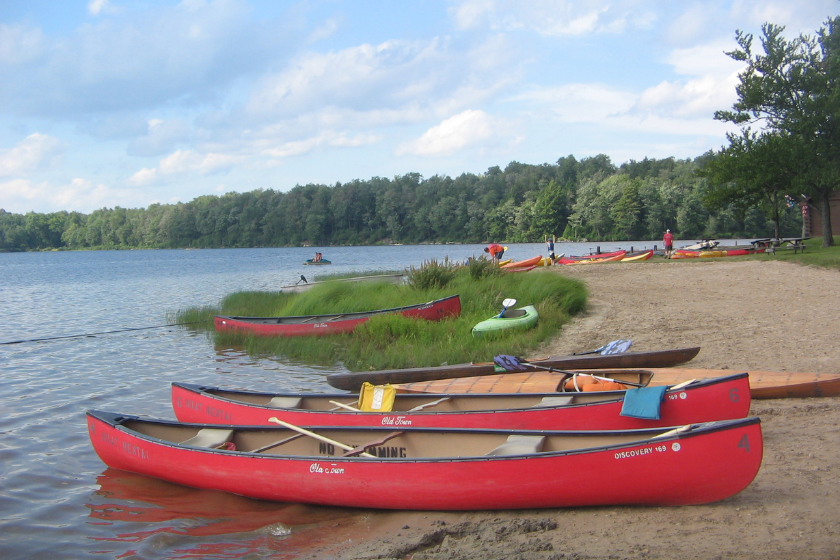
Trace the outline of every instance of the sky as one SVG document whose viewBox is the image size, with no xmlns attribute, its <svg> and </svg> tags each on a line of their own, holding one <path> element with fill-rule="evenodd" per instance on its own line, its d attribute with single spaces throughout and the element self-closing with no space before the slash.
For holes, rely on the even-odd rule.
<svg viewBox="0 0 840 560">
<path fill-rule="evenodd" d="M 13 213 L 69 211 L 88 213 L 101 208 L 136 208 L 190 201 L 200 196 L 268 189 L 286 192 L 297 185 L 341 183 L 414 173 L 455 177 L 517 162 L 540 165 L 572 154 L 577 160 L 606 153 L 615 165 L 646 158 L 691 159 L 724 146 L 732 125 L 714 120 L 714 111 L 731 109 L 742 65 L 724 54 L 736 48 L 736 29 L 759 36 L 763 22 L 786 26 L 785 37 L 812 34 L 840 11 L 839 0 L 404 0 L 182 0 L 0 0 L 0 208 Z"/>
</svg>

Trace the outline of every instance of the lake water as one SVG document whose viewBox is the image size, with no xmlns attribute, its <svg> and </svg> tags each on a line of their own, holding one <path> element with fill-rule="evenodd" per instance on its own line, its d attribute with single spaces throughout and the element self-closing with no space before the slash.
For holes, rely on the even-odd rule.
<svg viewBox="0 0 840 560">
<path fill-rule="evenodd" d="M 169 398 L 170 383 L 177 380 L 231 387 L 314 392 L 332 390 L 324 381 L 326 375 L 344 371 L 340 366 L 320 367 L 280 360 L 252 358 L 235 349 L 214 347 L 211 337 L 182 326 L 167 326 L 166 313 L 189 307 L 215 304 L 229 292 L 244 290 L 274 290 L 319 273 L 399 271 L 431 259 L 460 261 L 483 254 L 483 245 L 426 245 L 416 246 L 72 252 L 0 254 L 0 388 L 0 432 L 0 558 L 295 558 L 305 555 L 309 544 L 325 538 L 321 527 L 338 519 L 358 519 L 360 511 L 263 502 L 216 492 L 195 490 L 107 468 L 90 448 L 84 412 L 91 408 L 174 419 Z M 655 242 L 557 244 L 556 253 L 585 254 L 600 246 L 601 251 L 652 248 Z M 507 257 L 519 260 L 546 253 L 543 244 L 508 244 Z M 301 266 L 317 249 L 334 264 L 322 267 Z"/>
</svg>

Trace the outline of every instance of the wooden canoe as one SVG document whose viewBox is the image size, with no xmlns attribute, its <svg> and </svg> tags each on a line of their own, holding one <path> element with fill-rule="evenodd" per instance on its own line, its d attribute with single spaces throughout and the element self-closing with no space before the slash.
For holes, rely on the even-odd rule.
<svg viewBox="0 0 840 560">
<path fill-rule="evenodd" d="M 757 399 L 824 397 L 840 396 L 840 374 L 829 374 L 794 372 L 776 372 L 753 370 L 748 370 L 752 398 Z M 703 379 L 712 378 L 727 374 L 732 370 L 667 368 L 654 369 L 655 379 L 651 381 L 651 385 L 669 385 L 690 379 Z"/>
<path fill-rule="evenodd" d="M 688 362 L 698 354 L 700 347 L 642 352 L 632 352 L 604 355 L 597 354 L 554 357 L 529 361 L 535 370 L 546 368 L 569 370 L 669 367 Z M 403 383 L 467 377 L 494 375 L 498 374 L 493 363 L 470 363 L 432 367 L 345 373 L 329 375 L 326 379 L 328 384 L 335 388 L 350 391 L 358 391 L 365 381 L 378 385 Z"/>
<path fill-rule="evenodd" d="M 556 390 L 565 376 L 561 374 L 544 371 L 514 373 L 476 377 L 470 377 L 411 383 L 397 385 L 397 389 L 401 391 L 436 394 L 441 393 L 497 393 L 532 392 L 541 393 Z M 760 399 L 826 397 L 840 396 L 840 374 L 799 373 L 791 372 L 774 372 L 751 370 L 740 370 L 748 372 L 749 378 L 751 399 Z M 732 374 L 732 370 L 669 368 L 651 368 L 648 372 L 654 375 L 649 385 L 671 385 L 694 379 L 709 379 Z M 609 377 L 620 377 L 621 370 L 588 370 L 586 371 Z"/>
<path fill-rule="evenodd" d="M 461 311 L 460 296 L 454 295 L 434 301 L 397 308 L 352 313 L 286 317 L 262 317 L 216 316 L 214 320 L 216 332 L 240 332 L 257 336 L 285 336 L 326 335 L 350 332 L 373 316 L 381 314 L 398 313 L 408 317 L 436 321 L 452 316 L 458 316 Z"/>
<path fill-rule="evenodd" d="M 665 426 L 746 417 L 750 405 L 748 377 L 744 373 L 689 383 L 683 387 L 667 391 L 661 404 L 659 420 L 644 420 L 621 415 L 625 391 L 492 394 L 488 393 L 456 394 L 424 394 L 398 393 L 390 411 L 373 411 L 347 410 L 347 405 L 357 407 L 357 398 L 351 394 L 292 394 L 237 390 L 177 382 L 172 383 L 171 398 L 176 418 L 182 422 L 205 423 L 209 422 L 236 425 L 268 425 L 270 417 L 275 416 L 292 424 L 310 426 L 392 426 L 509 429 L 562 429 L 566 430 L 625 429 Z"/>
<path fill-rule="evenodd" d="M 742 491 L 753 481 L 762 463 L 763 439 L 758 417 L 688 425 L 676 429 L 658 428 L 641 430 L 572 432 L 411 428 L 315 428 L 306 434 L 286 427 L 253 427 L 189 424 L 91 410 L 87 414 L 88 435 L 97 454 L 108 466 L 193 487 L 228 492 L 257 499 L 332 506 L 412 510 L 482 510 L 620 505 L 686 505 L 716 502 Z"/>
</svg>

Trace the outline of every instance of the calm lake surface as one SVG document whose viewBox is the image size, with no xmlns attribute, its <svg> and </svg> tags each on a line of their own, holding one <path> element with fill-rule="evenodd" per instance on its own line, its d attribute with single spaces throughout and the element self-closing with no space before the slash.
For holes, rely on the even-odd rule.
<svg viewBox="0 0 840 560">
<path fill-rule="evenodd" d="M 170 403 L 170 382 L 184 381 L 242 388 L 314 392 L 332 390 L 323 379 L 329 374 L 346 371 L 340 366 L 323 367 L 248 356 L 235 349 L 214 347 L 211 337 L 182 326 L 166 326 L 166 314 L 183 308 L 216 304 L 228 293 L 241 290 L 274 291 L 306 275 L 311 282 L 317 273 L 400 271 L 430 259 L 462 260 L 483 254 L 483 244 L 367 247 L 69 252 L 0 254 L 0 378 L 0 432 L 0 558 L 295 558 L 306 555 L 308 546 L 329 537 L 324 529 L 339 519 L 359 519 L 361 511 L 263 502 L 222 493 L 196 490 L 107 468 L 92 450 L 86 429 L 85 410 L 96 409 L 174 419 Z M 557 244 L 556 253 L 587 254 L 598 246 L 603 250 L 652 248 L 655 242 Z M 509 244 L 505 257 L 521 260 L 546 252 L 543 244 Z M 317 250 L 334 264 L 322 267 L 301 266 Z"/>
</svg>

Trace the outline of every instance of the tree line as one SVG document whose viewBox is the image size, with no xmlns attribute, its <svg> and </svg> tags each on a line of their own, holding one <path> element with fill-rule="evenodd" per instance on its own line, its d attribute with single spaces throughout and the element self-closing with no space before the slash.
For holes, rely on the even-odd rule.
<svg viewBox="0 0 840 560">
<path fill-rule="evenodd" d="M 105 208 L 88 213 L 68 212 L 13 214 L 0 209 L 0 251 L 74 249 L 270 247 L 289 246 L 368 245 L 382 243 L 428 243 L 541 242 L 546 234 L 573 241 L 658 240 L 667 228 L 683 239 L 768 237 L 774 230 L 774 217 L 761 207 L 729 203 L 708 209 L 709 181 L 698 173 L 715 154 L 710 153 L 693 160 L 647 159 L 614 165 L 606 154 L 577 160 L 572 154 L 552 164 L 535 165 L 512 162 L 503 169 L 495 166 L 480 174 L 465 173 L 455 178 L 436 175 L 427 179 L 414 172 L 390 179 L 377 177 L 329 186 L 321 184 L 298 185 L 286 193 L 270 189 L 199 197 L 186 203 L 152 205 L 145 209 Z M 798 236 L 801 230 L 801 217 L 795 208 L 780 214 L 780 225 L 785 235 Z"/>
</svg>

